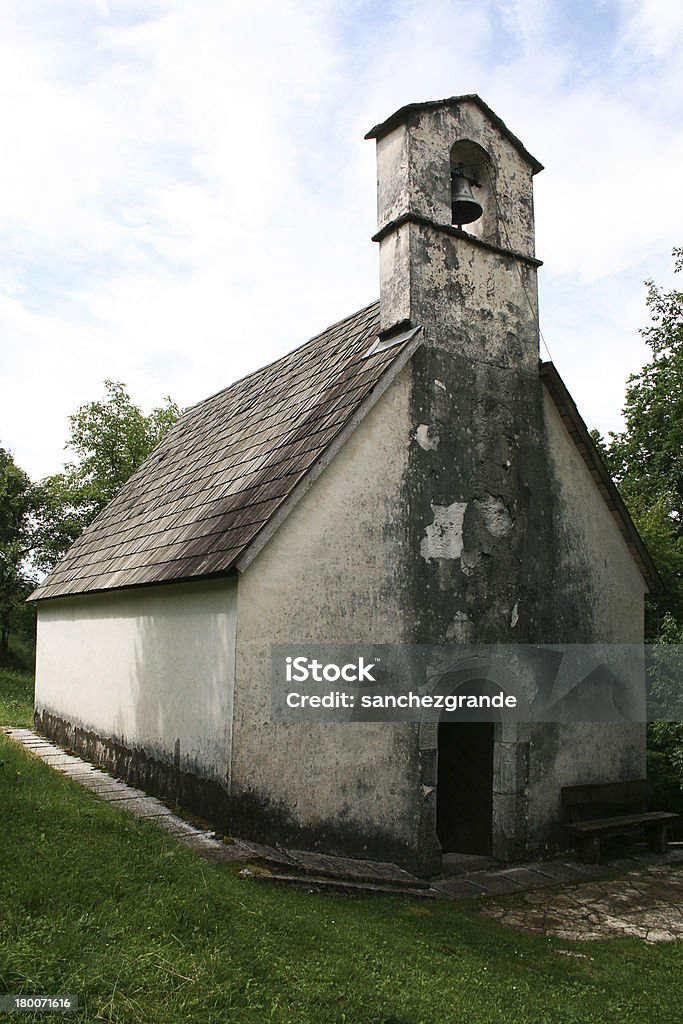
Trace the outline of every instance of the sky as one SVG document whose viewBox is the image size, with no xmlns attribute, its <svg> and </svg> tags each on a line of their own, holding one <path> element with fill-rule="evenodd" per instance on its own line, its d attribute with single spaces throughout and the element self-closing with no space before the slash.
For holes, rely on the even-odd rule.
<svg viewBox="0 0 683 1024">
<path fill-rule="evenodd" d="M 406 103 L 477 92 L 546 167 L 534 180 L 542 335 L 587 424 L 604 432 L 620 429 L 626 382 L 649 356 L 638 329 L 648 325 L 644 279 L 673 286 L 671 248 L 683 244 L 681 186 L 683 159 L 683 3 L 673 0 L 258 0 L 0 0 L 0 441 L 34 480 L 59 470 L 67 457 L 68 417 L 81 404 L 104 396 L 104 380 L 121 381 L 146 412 L 168 395 L 188 407 L 285 352 L 378 297 L 378 248 L 370 239 L 376 227 L 374 143 L 362 139 L 367 130 Z"/>
</svg>

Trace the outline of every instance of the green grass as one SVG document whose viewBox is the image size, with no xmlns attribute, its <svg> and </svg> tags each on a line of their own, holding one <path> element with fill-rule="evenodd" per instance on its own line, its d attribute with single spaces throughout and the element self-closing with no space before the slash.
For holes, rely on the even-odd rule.
<svg viewBox="0 0 683 1024">
<path fill-rule="evenodd" d="M 0 738 L 0 808 L 3 816 L 0 855 L 0 991 L 33 994 L 78 994 L 83 1009 L 66 1019 L 81 1021 L 226 1024 L 461 1024 L 584 1024 L 660 1024 L 677 1016 L 674 1007 L 683 1005 L 683 974 L 680 942 L 648 946 L 634 939 L 574 944 L 518 932 L 449 903 L 427 904 L 391 898 L 356 899 L 271 888 L 237 874 L 236 868 L 208 865 L 155 827 L 99 800 L 5 738 Z M 558 949 L 576 948 L 594 959 L 558 956 Z"/>
<path fill-rule="evenodd" d="M 16 669 L 0 668 L 0 725 L 9 725 L 33 728 L 33 704 L 34 682 L 32 674 Z"/>
</svg>

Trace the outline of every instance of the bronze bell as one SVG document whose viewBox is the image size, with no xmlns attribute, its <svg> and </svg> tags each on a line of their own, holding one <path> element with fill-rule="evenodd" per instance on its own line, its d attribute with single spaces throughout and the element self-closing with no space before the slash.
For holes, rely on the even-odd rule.
<svg viewBox="0 0 683 1024">
<path fill-rule="evenodd" d="M 451 177 L 451 189 L 452 223 L 460 227 L 464 224 L 468 224 L 477 220 L 482 216 L 483 209 L 473 196 L 469 180 L 461 174 L 453 173 Z"/>
</svg>

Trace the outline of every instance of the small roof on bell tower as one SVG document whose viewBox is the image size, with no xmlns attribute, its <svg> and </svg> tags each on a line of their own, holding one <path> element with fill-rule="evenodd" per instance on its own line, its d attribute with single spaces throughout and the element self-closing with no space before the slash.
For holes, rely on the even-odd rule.
<svg viewBox="0 0 683 1024">
<path fill-rule="evenodd" d="M 518 152 L 531 166 L 533 175 L 543 170 L 543 166 L 536 158 L 532 156 L 519 139 L 510 131 L 502 120 L 477 94 L 465 94 L 440 100 L 420 102 L 408 104 L 398 109 L 384 121 L 374 127 L 365 135 L 366 139 L 379 139 L 408 119 L 411 114 L 443 107 L 460 105 L 464 102 L 470 102 L 478 106 Z"/>
</svg>

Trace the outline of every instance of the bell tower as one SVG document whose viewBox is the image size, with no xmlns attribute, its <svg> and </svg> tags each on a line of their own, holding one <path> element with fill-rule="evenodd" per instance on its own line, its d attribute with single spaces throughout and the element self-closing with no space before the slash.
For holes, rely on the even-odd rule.
<svg viewBox="0 0 683 1024">
<path fill-rule="evenodd" d="M 374 238 L 380 246 L 380 339 L 386 344 L 410 328 L 422 328 L 423 342 L 411 361 L 411 446 L 405 488 L 409 539 L 406 636 L 418 643 L 535 643 L 552 636 L 551 598 L 539 600 L 537 581 L 550 579 L 551 511 L 539 360 L 537 296 L 532 180 L 542 166 L 477 95 L 406 106 L 367 134 L 377 142 L 378 178 L 378 230 Z"/>
<path fill-rule="evenodd" d="M 406 370 L 410 375 L 409 450 L 403 486 L 402 521 L 406 540 L 402 603 L 405 639 L 420 644 L 457 645 L 549 642 L 555 635 L 552 487 L 539 360 L 538 310 L 532 180 L 542 166 L 476 94 L 404 107 L 368 134 L 378 145 L 378 230 L 374 238 L 380 249 L 380 340 L 385 344 L 419 327 L 423 337 Z M 519 859 L 527 847 L 530 735 L 525 723 L 476 736 L 487 745 L 481 761 L 489 773 L 477 791 L 467 784 L 484 817 L 485 847 L 502 859 Z M 424 793 L 446 792 L 446 809 L 454 797 L 443 771 L 459 744 L 424 721 L 420 733 L 419 772 Z M 416 820 L 423 847 L 437 863 L 442 849 L 453 849 L 441 805 L 431 797 L 422 802 Z M 457 811 L 469 821 L 467 807 Z"/>
<path fill-rule="evenodd" d="M 377 142 L 378 190 L 378 230 L 374 238 L 380 244 L 380 289 L 381 331 L 388 336 L 402 324 L 422 325 L 427 344 L 447 344 L 465 356 L 518 366 L 535 367 L 538 357 L 536 261 L 535 257 L 532 177 L 543 167 L 476 94 L 439 101 L 406 105 L 366 135 Z"/>
</svg>

